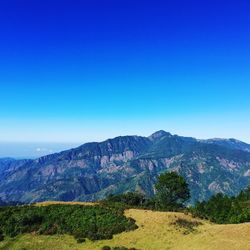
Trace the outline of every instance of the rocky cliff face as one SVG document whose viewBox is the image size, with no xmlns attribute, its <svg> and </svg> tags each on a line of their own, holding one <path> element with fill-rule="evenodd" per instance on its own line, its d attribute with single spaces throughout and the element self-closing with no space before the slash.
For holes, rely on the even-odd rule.
<svg viewBox="0 0 250 250">
<path fill-rule="evenodd" d="M 200 141 L 193 138 L 176 136 L 164 131 L 159 131 L 149 137 L 129 136 L 119 137 L 99 143 L 87 143 L 77 148 L 33 160 L 17 161 L 12 160 L 7 163 L 0 160 L 0 196 L 3 201 L 12 201 L 31 202 L 49 200 L 93 200 L 100 199 L 111 193 L 120 193 L 128 191 L 139 191 L 151 196 L 154 192 L 154 182 L 159 174 L 166 171 L 176 171 L 185 177 L 190 185 L 192 197 L 192 201 L 206 199 L 216 192 L 221 192 L 233 195 L 250 184 L 250 153 L 238 148 L 238 145 L 232 146 L 219 145 L 210 141 Z"/>
</svg>

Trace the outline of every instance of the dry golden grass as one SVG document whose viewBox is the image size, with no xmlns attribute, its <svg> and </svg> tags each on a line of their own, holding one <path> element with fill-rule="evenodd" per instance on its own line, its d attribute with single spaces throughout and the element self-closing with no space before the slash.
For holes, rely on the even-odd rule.
<svg viewBox="0 0 250 250">
<path fill-rule="evenodd" d="M 77 244 L 73 237 L 67 236 L 45 236 L 25 235 L 18 238 L 11 242 L 0 243 L 0 249 L 11 250 L 19 250 L 22 248 L 26 248 L 29 250 L 43 250 L 47 249 L 60 250 L 100 250 L 105 245 L 113 247 L 116 246 L 124 246 L 130 248 L 134 247 L 134 248 L 142 250 L 214 250 L 250 250 L 250 223 L 234 225 L 218 225 L 192 218 L 190 215 L 186 215 L 182 213 L 158 212 L 134 209 L 130 209 L 125 212 L 126 216 L 134 218 L 139 227 L 136 231 L 125 232 L 115 236 L 112 240 L 106 240 L 94 242 L 88 241 L 82 244 Z M 191 222 L 202 222 L 202 225 L 197 226 L 194 231 L 186 234 L 187 230 L 177 226 L 173 223 L 178 219 L 182 219 Z"/>
<path fill-rule="evenodd" d="M 93 206 L 97 204 L 96 202 L 70 202 L 54 201 L 45 201 L 47 202 L 42 202 L 34 204 L 37 206 L 42 206 L 57 205 L 78 205 L 89 206 Z"/>
<path fill-rule="evenodd" d="M 131 232 L 123 233 L 114 237 L 114 239 L 110 241 L 106 241 L 98 243 L 99 246 L 107 245 L 114 246 L 120 245 L 128 247 L 135 247 L 142 250 L 155 250 L 159 249 L 163 250 L 167 249 L 180 250 L 208 250 L 212 249 L 221 250 L 250 250 L 250 223 L 234 225 L 217 225 L 204 221 L 193 219 L 191 216 L 180 213 L 175 213 L 157 212 L 131 209 L 131 210 L 126 211 L 126 216 L 131 217 L 135 219 L 139 228 L 138 230 Z M 188 221 L 201 221 L 203 225 L 197 227 L 196 231 L 188 234 L 184 234 L 186 230 L 172 225 L 179 217 Z M 94 248 L 94 245 L 89 245 L 84 249 L 100 249 L 100 247 Z"/>
</svg>

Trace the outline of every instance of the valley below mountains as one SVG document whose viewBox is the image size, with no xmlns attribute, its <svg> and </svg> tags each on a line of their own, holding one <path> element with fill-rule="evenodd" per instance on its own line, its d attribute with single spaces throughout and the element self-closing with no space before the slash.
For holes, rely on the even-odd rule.
<svg viewBox="0 0 250 250">
<path fill-rule="evenodd" d="M 79 147 L 33 160 L 16 160 L 8 158 L 0 159 L 0 202 L 18 202 L 29 203 L 52 200 L 57 201 L 93 201 L 105 198 L 108 195 L 122 193 L 129 191 L 137 191 L 149 196 L 155 194 L 154 184 L 158 175 L 167 171 L 175 171 L 184 177 L 188 183 L 191 191 L 190 203 L 205 200 L 219 192 L 231 195 L 236 195 L 243 189 L 250 185 L 250 145 L 234 139 L 220 139 L 200 140 L 193 138 L 174 135 L 164 131 L 159 131 L 148 137 L 134 136 L 121 136 L 101 142 L 86 143 Z"/>
</svg>

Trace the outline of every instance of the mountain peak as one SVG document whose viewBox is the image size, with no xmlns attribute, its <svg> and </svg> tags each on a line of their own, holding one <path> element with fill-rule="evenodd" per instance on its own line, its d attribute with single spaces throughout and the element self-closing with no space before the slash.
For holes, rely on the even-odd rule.
<svg viewBox="0 0 250 250">
<path fill-rule="evenodd" d="M 171 133 L 167 132 L 163 130 L 160 130 L 156 132 L 149 136 L 149 139 L 153 141 L 153 140 L 157 140 L 162 138 L 163 137 L 167 137 L 165 136 L 170 137 L 172 136 Z"/>
</svg>

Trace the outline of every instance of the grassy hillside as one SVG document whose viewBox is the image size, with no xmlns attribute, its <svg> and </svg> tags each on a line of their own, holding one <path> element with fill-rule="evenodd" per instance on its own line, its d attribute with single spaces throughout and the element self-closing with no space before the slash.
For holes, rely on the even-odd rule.
<svg viewBox="0 0 250 250">
<path fill-rule="evenodd" d="M 231 250 L 239 249 L 250 250 L 250 223 L 239 224 L 235 225 L 216 225 L 206 221 L 195 219 L 188 215 L 182 213 L 156 212 L 144 210 L 132 209 L 125 211 L 125 216 L 134 218 L 139 227 L 136 231 L 125 232 L 114 236 L 113 240 L 103 240 L 94 242 L 88 241 L 79 245 L 74 238 L 68 235 L 58 236 L 39 236 L 32 234 L 28 234 L 12 239 L 7 239 L 0 243 L 0 250 L 19 250 L 23 249 L 32 250 L 43 250 L 47 249 L 60 250 L 100 250 L 104 246 L 121 246 L 143 250 L 168 249 L 186 250 L 190 249 L 194 250 L 209 249 Z"/>
</svg>

